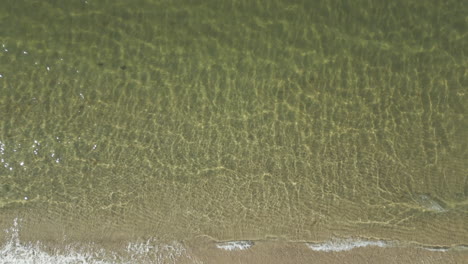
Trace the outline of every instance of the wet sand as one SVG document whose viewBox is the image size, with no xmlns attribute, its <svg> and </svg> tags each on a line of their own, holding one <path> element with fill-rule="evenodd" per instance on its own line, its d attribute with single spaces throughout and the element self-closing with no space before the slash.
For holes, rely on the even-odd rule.
<svg viewBox="0 0 468 264">
<path fill-rule="evenodd" d="M 256 243 L 255 248 L 239 251 L 224 251 L 208 246 L 204 248 L 200 247 L 192 249 L 192 253 L 195 259 L 201 263 L 256 263 L 260 264 L 264 263 L 279 264 L 318 263 L 357 263 L 361 264 L 366 263 L 465 263 L 468 259 L 468 252 L 432 252 L 427 250 L 415 248 L 385 248 L 373 247 L 357 248 L 349 251 L 335 252 L 317 252 L 312 250 L 302 243 L 266 242 L 262 243 Z"/>
<path fill-rule="evenodd" d="M 392 249 L 370 248 L 357 249 L 345 252 L 335 252 L 331 253 L 323 252 L 313 252 L 303 245 L 268 244 L 259 246 L 256 250 L 252 250 L 239 252 L 222 252 L 218 250 L 195 251 L 196 259 L 203 263 L 284 263 L 297 263 L 375 263 L 465 263 L 468 259 L 468 254 L 460 252 L 431 252 L 420 249 Z"/>
<path fill-rule="evenodd" d="M 61 241 L 43 236 L 43 240 L 37 241 L 26 239 L 31 234 L 21 231 L 21 225 L 16 222 L 2 234 L 0 246 L 0 264 L 7 263 L 140 263 L 206 264 L 217 263 L 235 264 L 242 263 L 268 264 L 335 263 L 447 263 L 466 263 L 468 259 L 468 245 L 458 245 L 447 247 L 428 246 L 399 241 L 369 240 L 353 238 L 343 239 L 333 239 L 326 242 L 292 242 L 280 239 L 276 239 L 256 241 L 227 241 L 221 242 L 207 236 L 200 236 L 187 241 L 162 241 L 155 238 L 150 238 L 146 240 L 137 239 L 132 242 L 128 239 L 106 239 L 95 241 L 85 239 L 79 242 L 74 238 L 70 241 L 65 238 Z"/>
</svg>

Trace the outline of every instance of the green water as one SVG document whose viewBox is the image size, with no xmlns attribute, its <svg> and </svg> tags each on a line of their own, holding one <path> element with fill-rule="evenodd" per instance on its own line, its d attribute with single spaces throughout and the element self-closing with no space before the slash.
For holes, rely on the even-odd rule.
<svg viewBox="0 0 468 264">
<path fill-rule="evenodd" d="M 169 239 L 188 239 L 206 234 L 218 240 L 280 238 L 311 241 L 337 236 L 362 236 L 444 245 L 467 244 L 468 189 L 466 100 L 467 94 L 467 6 L 460 1 L 323 1 L 160 1 L 150 0 L 128 1 L 45 1 L 5 0 L 0 9 L 0 225 L 9 226 L 16 217 L 23 219 L 23 228 L 29 239 L 56 240 L 62 237 L 91 240 L 126 239 L 147 236 Z"/>
</svg>

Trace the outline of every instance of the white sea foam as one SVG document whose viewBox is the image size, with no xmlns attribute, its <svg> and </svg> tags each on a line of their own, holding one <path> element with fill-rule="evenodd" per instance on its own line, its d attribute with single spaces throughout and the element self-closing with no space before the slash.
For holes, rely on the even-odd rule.
<svg viewBox="0 0 468 264">
<path fill-rule="evenodd" d="M 126 248 L 124 248 L 118 253 L 100 248 L 93 244 L 77 246 L 64 245 L 62 249 L 57 250 L 53 253 L 46 252 L 43 245 L 39 242 L 35 243 L 25 243 L 19 240 L 19 221 L 15 219 L 12 227 L 6 230 L 8 238 L 7 242 L 0 247 L 0 264 L 73 264 L 77 263 L 84 264 L 139 263 L 176 263 L 180 258 L 191 259 L 186 253 L 186 249 L 178 242 L 174 242 L 167 244 L 160 243 L 155 239 L 150 239 L 143 242 L 129 242 Z M 192 263 L 198 263 L 194 259 Z"/>
<path fill-rule="evenodd" d="M 435 252 L 446 252 L 450 250 L 450 248 L 444 247 L 421 247 L 421 249 L 422 249 Z"/>
<path fill-rule="evenodd" d="M 177 263 L 177 260 L 181 258 L 189 258 L 186 251 L 185 247 L 181 244 L 175 241 L 171 243 L 167 244 L 163 244 L 159 243 L 156 239 L 150 239 L 143 242 L 131 242 L 127 244 L 126 250 L 129 255 L 130 253 L 130 259 L 134 261 L 134 264 L 137 259 L 139 264 L 141 262 L 148 263 Z"/>
<path fill-rule="evenodd" d="M 367 240 L 347 238 L 348 239 L 335 239 L 321 243 L 307 243 L 307 246 L 311 249 L 315 251 L 334 252 L 344 251 L 348 251 L 356 248 L 372 246 L 381 247 L 385 247 L 390 246 L 388 242 L 381 240 Z"/>
<path fill-rule="evenodd" d="M 42 250 L 39 243 L 34 244 L 32 243 L 22 243 L 19 239 L 19 230 L 18 219 L 15 219 L 12 227 L 6 231 L 10 238 L 0 249 L 0 263 L 3 264 L 11 263 L 26 264 L 58 263 L 109 263 L 111 262 L 96 261 L 92 261 L 92 256 L 73 251 L 69 251 L 67 255 L 52 255 Z"/>
<path fill-rule="evenodd" d="M 251 248 L 254 244 L 252 241 L 230 241 L 228 242 L 221 242 L 216 244 L 216 246 L 217 248 L 229 251 L 238 250 L 243 250 Z"/>
<path fill-rule="evenodd" d="M 443 246 L 439 246 L 423 245 L 417 243 L 411 242 L 386 241 L 382 240 L 372 240 L 352 238 L 347 238 L 341 239 L 335 238 L 326 242 L 318 243 L 305 243 L 309 248 L 315 251 L 329 252 L 333 252 L 348 251 L 357 248 L 373 246 L 376 247 L 397 247 L 402 248 L 406 247 L 423 249 L 424 250 L 437 252 L 460 251 L 468 251 L 468 245 Z"/>
</svg>

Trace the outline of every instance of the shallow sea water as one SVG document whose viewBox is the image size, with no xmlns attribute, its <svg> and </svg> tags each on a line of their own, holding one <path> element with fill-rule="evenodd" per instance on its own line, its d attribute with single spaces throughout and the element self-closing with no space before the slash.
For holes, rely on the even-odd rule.
<svg viewBox="0 0 468 264">
<path fill-rule="evenodd" d="M 235 252 L 276 252 L 319 252 L 323 254 L 341 251 L 367 252 L 364 248 L 433 252 L 428 254 L 465 254 L 468 243 L 468 172 L 465 110 L 467 77 L 465 6 L 459 1 L 398 1 L 377 4 L 359 0 L 351 6 L 341 1 L 132 1 L 6 1 L 0 9 L 0 231 L 0 263 L 32 263 L 39 258 L 44 263 L 206 263 L 222 254 L 240 262 Z"/>
</svg>

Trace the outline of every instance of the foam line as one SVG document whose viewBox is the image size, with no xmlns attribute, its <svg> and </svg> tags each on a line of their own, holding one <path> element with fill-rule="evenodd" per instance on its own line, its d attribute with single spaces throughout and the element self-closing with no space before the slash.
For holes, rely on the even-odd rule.
<svg viewBox="0 0 468 264">
<path fill-rule="evenodd" d="M 306 243 L 309 248 L 315 251 L 333 252 L 346 251 L 351 250 L 355 248 L 366 247 L 370 246 L 385 247 L 389 246 L 388 242 L 381 240 L 371 240 L 353 239 L 349 238 L 347 239 L 334 239 L 326 242 L 320 243 Z"/>
<path fill-rule="evenodd" d="M 230 241 L 228 242 L 221 242 L 216 244 L 216 246 L 217 248 L 229 251 L 238 250 L 245 250 L 250 248 L 255 244 L 251 241 Z"/>
</svg>

